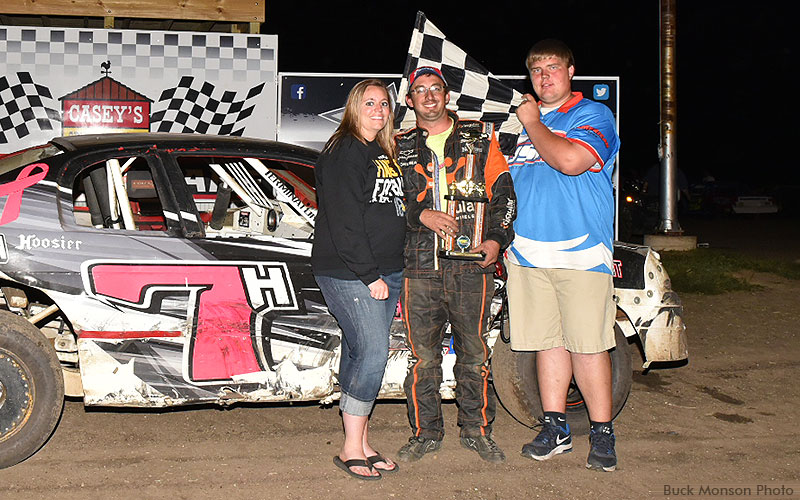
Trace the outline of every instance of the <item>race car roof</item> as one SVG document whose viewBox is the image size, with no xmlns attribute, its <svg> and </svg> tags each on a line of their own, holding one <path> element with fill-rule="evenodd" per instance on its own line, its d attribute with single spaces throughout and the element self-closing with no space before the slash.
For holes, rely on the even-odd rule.
<svg viewBox="0 0 800 500">
<path fill-rule="evenodd" d="M 311 149 L 286 143 L 253 138 L 226 136 L 195 134 L 149 133 L 118 133 L 114 134 L 95 134 L 79 135 L 53 138 L 51 142 L 66 152 L 72 152 L 89 149 L 124 148 L 147 146 L 152 146 L 158 149 L 178 149 L 189 151 L 200 149 L 218 149 L 275 152 L 285 156 L 307 161 L 314 162 L 318 153 Z"/>
</svg>

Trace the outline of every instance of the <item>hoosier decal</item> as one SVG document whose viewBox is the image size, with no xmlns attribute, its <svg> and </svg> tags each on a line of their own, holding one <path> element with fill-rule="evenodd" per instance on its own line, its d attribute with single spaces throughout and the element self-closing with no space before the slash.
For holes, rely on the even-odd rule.
<svg viewBox="0 0 800 500">
<path fill-rule="evenodd" d="M 41 238 L 33 234 L 19 234 L 19 243 L 16 247 L 17 250 L 28 251 L 35 249 L 73 250 L 78 251 L 83 243 L 81 240 L 66 239 L 64 235 L 54 238 Z"/>
</svg>

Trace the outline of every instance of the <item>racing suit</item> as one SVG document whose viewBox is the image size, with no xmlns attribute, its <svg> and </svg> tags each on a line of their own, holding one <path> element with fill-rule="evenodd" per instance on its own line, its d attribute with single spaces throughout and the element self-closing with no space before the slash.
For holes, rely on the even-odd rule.
<svg viewBox="0 0 800 500">
<path fill-rule="evenodd" d="M 400 298 L 411 356 L 404 387 L 407 398 L 409 419 L 414 435 L 427 439 L 442 440 L 444 432 L 440 390 L 442 378 L 443 343 L 446 337 L 445 325 L 449 320 L 456 358 L 454 369 L 458 407 L 458 423 L 462 437 L 490 436 L 496 403 L 489 386 L 489 349 L 486 343 L 490 302 L 494 292 L 493 265 L 483 268 L 474 262 L 438 257 L 438 236 L 419 221 L 423 209 L 434 209 L 434 172 L 439 165 L 446 170 L 446 185 L 464 178 L 467 163 L 471 162 L 474 182 L 484 183 L 489 200 L 485 223 L 485 239 L 498 242 L 502 251 L 513 239 L 512 223 L 516 214 L 516 199 L 506 161 L 500 150 L 492 125 L 476 121 L 460 121 L 455 113 L 448 112 L 454 123 L 452 131 L 444 145 L 444 161 L 439 164 L 433 151 L 426 145 L 427 131 L 417 127 L 395 135 L 399 163 L 403 172 L 407 210 L 407 228 L 405 250 L 404 289 Z"/>
</svg>

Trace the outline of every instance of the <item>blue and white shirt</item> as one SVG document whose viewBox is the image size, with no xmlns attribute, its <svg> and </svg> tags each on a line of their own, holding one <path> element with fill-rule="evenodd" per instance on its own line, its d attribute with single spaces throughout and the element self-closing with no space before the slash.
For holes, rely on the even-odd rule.
<svg viewBox="0 0 800 500">
<path fill-rule="evenodd" d="M 526 133 L 521 134 L 515 152 L 508 161 L 518 201 L 518 215 L 514 223 L 515 238 L 506 253 L 506 258 L 516 264 L 529 267 L 572 269 L 612 273 L 614 200 L 612 178 L 615 156 L 620 148 L 613 113 L 604 105 L 584 98 L 580 92 L 574 92 L 572 98 L 559 108 L 544 115 L 541 120 L 552 132 L 584 147 L 595 157 L 596 163 L 584 173 L 574 176 L 564 174 L 551 167 L 539 155 Z"/>
</svg>

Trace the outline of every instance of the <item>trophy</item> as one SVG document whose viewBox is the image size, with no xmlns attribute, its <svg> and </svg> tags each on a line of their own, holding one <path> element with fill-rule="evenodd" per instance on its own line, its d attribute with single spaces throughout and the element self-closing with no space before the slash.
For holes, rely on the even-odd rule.
<svg viewBox="0 0 800 500">
<path fill-rule="evenodd" d="M 479 261 L 484 259 L 485 255 L 481 252 L 469 252 L 469 249 L 478 245 L 483 241 L 485 213 L 489 200 L 486 196 L 485 184 L 474 182 L 472 178 L 472 159 L 471 154 L 467 164 L 465 179 L 452 182 L 449 186 L 449 194 L 443 196 L 447 202 L 446 212 L 457 220 L 458 228 L 455 234 L 442 238 L 439 250 L 439 257 L 463 260 Z"/>
</svg>

